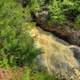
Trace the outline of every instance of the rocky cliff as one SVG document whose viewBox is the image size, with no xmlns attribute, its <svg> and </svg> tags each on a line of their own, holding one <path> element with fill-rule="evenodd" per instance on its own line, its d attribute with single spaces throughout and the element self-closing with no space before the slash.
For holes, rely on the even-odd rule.
<svg viewBox="0 0 80 80">
<path fill-rule="evenodd" d="M 74 23 L 68 22 L 62 25 L 56 22 L 56 23 L 51 22 L 48 20 L 49 16 L 49 15 L 48 11 L 41 11 L 43 12 L 38 12 L 34 14 L 34 18 L 33 18 L 39 27 L 48 32 L 50 32 L 54 34 L 62 39 L 63 39 L 71 44 L 80 46 L 80 29 L 78 29 L 76 25 L 75 27 L 73 24 Z"/>
</svg>

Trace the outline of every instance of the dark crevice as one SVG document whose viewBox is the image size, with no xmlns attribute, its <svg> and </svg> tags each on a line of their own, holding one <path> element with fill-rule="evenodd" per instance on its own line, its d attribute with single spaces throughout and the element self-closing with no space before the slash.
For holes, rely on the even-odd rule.
<svg viewBox="0 0 80 80">
<path fill-rule="evenodd" d="M 54 24 L 50 24 L 52 25 L 48 26 L 46 20 L 43 18 L 41 18 L 45 16 L 41 15 L 37 15 L 37 16 L 34 14 L 32 14 L 33 21 L 35 21 L 37 26 L 38 26 L 45 31 L 50 32 L 61 39 L 63 39 L 63 40 L 68 42 L 69 44 L 76 45 L 80 46 L 80 30 L 78 30 L 74 28 L 73 29 L 73 25 L 68 23 L 62 26 L 63 25 Z M 44 20 L 45 20 L 45 21 L 44 22 Z"/>
</svg>

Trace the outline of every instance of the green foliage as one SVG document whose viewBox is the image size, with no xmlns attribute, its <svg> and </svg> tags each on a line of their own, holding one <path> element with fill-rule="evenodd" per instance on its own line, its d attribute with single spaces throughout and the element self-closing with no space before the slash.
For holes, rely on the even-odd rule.
<svg viewBox="0 0 80 80">
<path fill-rule="evenodd" d="M 54 0 L 52 0 L 49 6 L 50 18 L 50 20 L 54 23 L 58 23 L 63 24 L 65 20 L 65 17 L 61 9 L 61 6 L 60 1 Z"/>
<path fill-rule="evenodd" d="M 38 72 L 35 74 L 33 74 L 33 79 L 36 80 L 59 80 L 59 79 L 55 77 L 57 76 L 52 75 L 54 76 L 50 76 L 49 74 L 46 73 L 48 72 Z"/>
<path fill-rule="evenodd" d="M 31 26 L 32 28 L 32 18 L 30 12 L 34 12 L 34 13 L 39 11 L 43 9 L 43 8 L 47 3 L 50 19 L 48 21 L 51 23 L 63 24 L 67 22 L 68 20 L 69 22 L 68 18 L 69 20 L 72 16 L 72 20 L 73 18 L 75 22 L 74 22 L 79 28 L 80 26 L 80 1 L 78 0 L 62 0 L 64 1 L 60 0 L 30 0 L 29 4 L 30 3 L 24 10 L 21 5 L 16 2 L 16 0 L 1 0 L 0 3 L 0 65 L 3 66 L 7 66 L 5 65 L 10 66 L 8 65 L 14 66 L 12 65 L 20 66 L 28 64 L 32 62 L 32 60 L 36 55 L 39 51 L 34 46 L 34 41 L 32 37 L 30 36 L 28 28 L 25 27 Z M 25 25 L 25 23 L 30 23 L 29 25 Z"/>
<path fill-rule="evenodd" d="M 28 9 L 29 11 L 30 12 L 35 14 L 37 12 L 42 11 L 46 9 L 48 10 L 49 14 L 48 22 L 53 23 L 59 24 L 63 24 L 64 26 L 64 23 L 71 22 L 73 22 L 73 24 L 77 22 L 75 22 L 78 15 L 80 15 L 80 1 L 78 0 L 30 0 L 28 6 L 28 8 L 26 10 Z"/>
<path fill-rule="evenodd" d="M 9 65 L 10 66 L 21 66 L 26 65 L 31 63 L 33 59 L 37 54 L 39 52 L 38 49 L 37 50 L 34 46 L 34 41 L 31 36 L 30 37 L 29 31 L 27 28 L 25 31 L 25 28 L 23 26 L 27 20 L 28 23 L 29 14 L 28 16 L 29 12 L 28 11 L 28 15 L 27 12 L 22 12 L 25 11 L 21 6 L 22 5 L 17 4 L 14 0 L 1 0 L 0 3 L 0 7 L 1 5 L 0 10 L 0 66 L 5 66 Z M 28 27 L 28 25 L 25 26 Z"/>
<path fill-rule="evenodd" d="M 50 21 L 55 22 L 61 24 L 63 24 L 70 21 L 74 23 L 73 24 L 76 22 L 73 22 L 77 20 L 78 22 L 76 23 L 80 26 L 79 22 L 79 18 L 78 15 L 80 15 L 80 1 L 78 0 L 73 1 L 75 0 L 51 0 L 49 6 L 50 20 Z M 78 16 L 78 21 L 77 19 Z"/>
<path fill-rule="evenodd" d="M 29 4 L 27 5 L 25 9 L 23 9 L 21 5 L 16 2 L 16 0 L 0 0 L 0 67 L 6 67 L 6 68 L 10 66 L 23 66 L 32 64 L 35 57 L 40 53 L 40 49 L 35 48 L 34 43 L 34 41 L 30 34 L 30 30 L 28 29 L 31 29 L 33 25 L 32 19 L 31 12 L 35 13 L 40 11 L 43 10 L 44 7 L 47 6 L 49 14 L 49 18 L 48 22 L 50 22 L 50 24 L 55 23 L 59 24 L 63 24 L 70 20 L 71 19 L 75 25 L 79 27 L 77 28 L 80 28 L 80 0 L 30 0 Z M 32 73 L 32 76 L 33 80 L 58 80 L 54 75 L 52 76 L 48 75 L 46 72 L 35 72 L 37 73 Z M 31 72 L 30 74 L 31 69 L 27 68 L 25 68 L 24 73 L 22 79 L 23 80 L 29 80 Z"/>
<path fill-rule="evenodd" d="M 80 28 L 80 15 L 78 16 L 77 16 L 75 20 L 75 25 L 76 23 L 77 28 Z"/>
<path fill-rule="evenodd" d="M 31 12 L 35 12 L 34 13 L 40 10 L 41 9 L 40 5 L 39 0 L 31 0 L 30 7 L 31 5 Z"/>
<path fill-rule="evenodd" d="M 31 80 L 29 79 L 38 80 L 60 80 L 54 75 L 52 76 L 48 74 L 48 73 L 43 71 L 39 72 L 34 72 L 36 73 L 31 72 L 31 69 L 27 67 L 26 66 L 21 80 Z"/>
<path fill-rule="evenodd" d="M 77 19 L 78 15 L 80 15 L 80 1 L 78 0 L 30 0 L 28 6 L 29 7 L 25 10 L 30 10 L 28 11 L 35 14 L 37 12 L 42 11 L 47 9 L 49 13 L 48 23 L 49 22 L 53 24 L 54 23 L 59 24 L 63 24 L 64 26 L 64 23 L 71 22 L 73 22 L 73 26 L 75 22 L 76 24 L 75 20 L 76 22 L 76 17 Z"/>
<path fill-rule="evenodd" d="M 25 67 L 24 70 L 23 75 L 21 80 L 30 80 L 30 73 L 31 69 L 27 67 Z"/>
</svg>

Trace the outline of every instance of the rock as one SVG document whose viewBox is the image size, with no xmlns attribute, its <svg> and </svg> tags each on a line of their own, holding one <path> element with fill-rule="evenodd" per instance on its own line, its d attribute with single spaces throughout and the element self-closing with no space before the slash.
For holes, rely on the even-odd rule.
<svg viewBox="0 0 80 80">
<path fill-rule="evenodd" d="M 42 52 L 43 53 L 39 55 L 36 59 L 36 60 L 38 64 L 39 65 L 47 70 L 49 74 L 54 75 L 52 74 L 57 74 L 63 76 L 69 80 L 70 78 L 74 78 L 74 80 L 80 80 L 79 78 L 80 74 L 79 70 L 78 70 L 80 65 L 79 64 L 79 63 L 74 56 L 73 52 L 72 52 L 68 46 L 69 46 L 67 43 L 62 41 L 51 34 L 51 33 L 43 31 L 42 29 L 38 28 L 33 28 L 31 32 L 31 34 L 34 38 L 35 42 L 35 46 L 39 48 L 41 48 Z"/>
<path fill-rule="evenodd" d="M 43 12 L 39 12 L 35 13 L 35 17 L 34 18 L 39 27 L 40 27 L 44 30 L 50 32 L 54 34 L 60 38 L 61 38 L 70 43 L 71 44 L 80 46 L 80 29 L 75 28 L 73 24 L 67 23 L 63 25 L 62 25 L 58 23 L 54 23 L 50 22 L 49 24 L 48 17 L 49 19 L 49 15 L 48 11 L 41 11 Z"/>
<path fill-rule="evenodd" d="M 69 46 L 69 48 L 74 52 L 74 56 L 79 62 L 80 65 L 80 47 L 73 45 Z"/>
</svg>

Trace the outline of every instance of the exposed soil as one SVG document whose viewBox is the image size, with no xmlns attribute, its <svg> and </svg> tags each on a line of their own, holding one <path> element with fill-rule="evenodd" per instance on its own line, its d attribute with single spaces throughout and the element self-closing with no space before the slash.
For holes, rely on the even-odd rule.
<svg viewBox="0 0 80 80">
<path fill-rule="evenodd" d="M 21 79 L 23 72 L 23 68 L 16 69 L 16 70 L 12 68 L 7 69 L 1 68 L 0 69 L 0 80 L 21 80 Z"/>
</svg>

